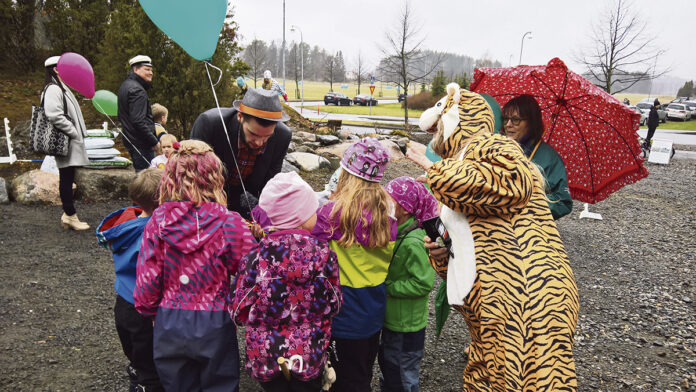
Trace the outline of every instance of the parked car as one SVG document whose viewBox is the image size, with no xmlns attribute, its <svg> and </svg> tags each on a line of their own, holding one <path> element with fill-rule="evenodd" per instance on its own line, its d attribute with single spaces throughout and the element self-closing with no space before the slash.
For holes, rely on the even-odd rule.
<svg viewBox="0 0 696 392">
<path fill-rule="evenodd" d="M 667 112 L 668 118 L 682 119 L 682 121 L 691 120 L 691 112 L 687 106 L 683 104 L 676 104 L 672 103 L 667 106 Z"/>
<path fill-rule="evenodd" d="M 683 104 L 687 106 L 691 112 L 691 117 L 692 119 L 696 118 L 696 101 L 684 101 Z"/>
<path fill-rule="evenodd" d="M 352 104 L 352 100 L 349 97 L 342 93 L 334 92 L 325 93 L 324 100 L 325 105 L 334 104 L 338 106 L 341 105 L 346 105 L 350 106 Z"/>
<path fill-rule="evenodd" d="M 636 107 L 641 110 L 642 113 L 649 116 L 650 108 L 652 107 L 652 103 L 641 102 L 637 104 L 636 103 Z M 658 116 L 660 122 L 665 123 L 667 119 L 667 113 L 665 109 L 664 111 L 664 106 L 661 105 L 657 110 Z"/>
<path fill-rule="evenodd" d="M 640 121 L 640 125 L 646 125 L 648 116 L 647 114 L 642 112 L 640 109 L 635 106 L 628 106 L 628 108 L 640 114 L 641 116 Z"/>
<path fill-rule="evenodd" d="M 399 94 L 397 99 L 399 103 L 403 102 L 405 99 L 405 94 L 403 93 L 401 93 Z"/>
<path fill-rule="evenodd" d="M 355 96 L 353 99 L 353 104 L 358 105 L 366 106 L 369 105 L 374 106 L 378 104 L 378 101 L 374 98 L 367 94 L 362 94 Z"/>
</svg>

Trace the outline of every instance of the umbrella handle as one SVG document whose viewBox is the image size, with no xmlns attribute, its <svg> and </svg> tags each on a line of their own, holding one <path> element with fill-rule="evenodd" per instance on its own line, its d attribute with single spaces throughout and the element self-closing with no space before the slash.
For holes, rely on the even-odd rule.
<svg viewBox="0 0 696 392">
<path fill-rule="evenodd" d="M 290 374 L 290 370 L 288 367 L 287 363 L 287 359 L 281 356 L 277 360 L 278 363 L 283 374 L 287 381 L 290 381 L 291 378 Z"/>
</svg>

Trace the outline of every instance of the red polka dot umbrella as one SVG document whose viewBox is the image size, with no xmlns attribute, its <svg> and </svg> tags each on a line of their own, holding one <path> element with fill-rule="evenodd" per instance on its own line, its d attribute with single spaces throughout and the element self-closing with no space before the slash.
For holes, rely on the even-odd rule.
<svg viewBox="0 0 696 392">
<path fill-rule="evenodd" d="M 535 97 L 541 109 L 545 126 L 544 141 L 553 147 L 562 157 L 566 167 L 570 193 L 573 199 L 589 203 L 595 203 L 605 199 L 623 186 L 647 177 L 649 171 L 644 167 L 637 133 L 640 115 L 584 78 L 569 70 L 560 59 L 554 58 L 545 66 L 521 66 L 506 68 L 477 68 L 470 89 L 475 92 L 488 94 L 494 97 L 501 107 L 511 99 L 523 94 L 528 94 Z"/>
</svg>

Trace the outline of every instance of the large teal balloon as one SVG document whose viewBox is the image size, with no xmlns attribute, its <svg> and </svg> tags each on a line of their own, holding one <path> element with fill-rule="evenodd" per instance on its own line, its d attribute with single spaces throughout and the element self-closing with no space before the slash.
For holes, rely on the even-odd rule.
<svg viewBox="0 0 696 392">
<path fill-rule="evenodd" d="M 111 116 L 118 116 L 117 97 L 114 93 L 107 90 L 97 90 L 92 99 L 93 106 L 101 113 Z"/>
<path fill-rule="evenodd" d="M 223 26 L 227 11 L 227 0 L 201 0 L 197 1 L 187 0 L 139 0 L 142 7 L 153 23 L 194 58 L 198 60 L 210 60 L 215 52 L 219 35 Z"/>
<path fill-rule="evenodd" d="M 502 125 L 502 114 L 500 106 L 496 100 L 491 96 L 482 92 L 481 96 L 487 101 L 493 112 L 495 121 L 494 128 L 494 132 L 495 134 L 499 133 Z"/>
</svg>

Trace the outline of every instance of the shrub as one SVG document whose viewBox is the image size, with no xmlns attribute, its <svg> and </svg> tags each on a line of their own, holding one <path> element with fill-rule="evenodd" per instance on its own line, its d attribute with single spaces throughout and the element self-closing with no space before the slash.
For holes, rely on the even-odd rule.
<svg viewBox="0 0 696 392">
<path fill-rule="evenodd" d="M 442 96 L 433 96 L 431 92 L 425 91 L 412 96 L 408 96 L 408 108 L 416 110 L 425 110 L 433 107 Z M 404 102 L 402 102 L 402 107 L 403 109 Z"/>
</svg>

